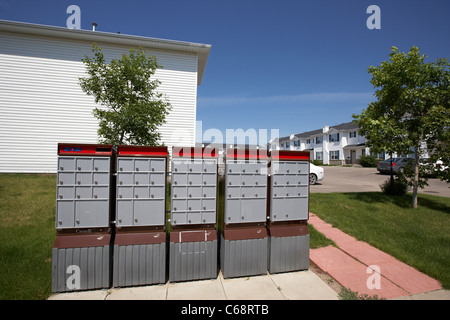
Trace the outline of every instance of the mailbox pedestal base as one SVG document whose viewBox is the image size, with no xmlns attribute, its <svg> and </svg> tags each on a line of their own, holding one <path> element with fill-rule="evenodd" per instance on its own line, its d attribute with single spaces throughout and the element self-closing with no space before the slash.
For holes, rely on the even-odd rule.
<svg viewBox="0 0 450 320">
<path fill-rule="evenodd" d="M 309 269 L 309 234 L 307 224 L 285 225 L 271 226 L 268 228 L 269 234 L 269 273 L 275 273 L 304 270 Z"/>
<path fill-rule="evenodd" d="M 111 270 L 110 266 L 111 252 L 111 237 L 109 233 L 79 233 L 77 234 L 71 234 L 57 235 L 55 241 L 52 251 L 52 292 L 65 292 L 94 289 L 110 288 L 111 282 Z"/>
<path fill-rule="evenodd" d="M 169 281 L 176 282 L 204 279 L 211 279 L 217 277 L 217 233 L 216 229 L 195 230 L 171 230 L 170 237 Z"/>
<path fill-rule="evenodd" d="M 245 276 L 266 274 L 268 261 L 267 257 L 268 251 L 268 239 L 266 227 L 237 227 L 230 229 L 226 229 L 221 236 L 220 260 L 222 273 L 224 278 L 228 278 Z"/>
<path fill-rule="evenodd" d="M 118 287 L 157 284 L 166 282 L 166 235 L 165 231 L 134 232 L 116 233 L 114 244 L 113 273 L 113 286 Z"/>
</svg>

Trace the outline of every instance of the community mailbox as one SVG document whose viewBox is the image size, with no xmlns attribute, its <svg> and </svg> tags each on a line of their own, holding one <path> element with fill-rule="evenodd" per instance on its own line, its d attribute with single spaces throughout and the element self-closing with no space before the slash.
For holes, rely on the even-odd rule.
<svg viewBox="0 0 450 320">
<path fill-rule="evenodd" d="M 113 152 L 111 145 L 59 144 L 58 149 L 57 188 L 56 215 L 56 229 L 110 228 L 110 212 L 111 159 Z"/>
<path fill-rule="evenodd" d="M 221 236 L 221 243 L 220 262 L 224 278 L 262 274 L 267 273 L 268 236 L 266 227 L 268 190 L 267 186 L 268 160 L 267 150 L 247 149 L 228 149 L 226 153 L 225 170 L 225 184 L 223 228 Z"/>
<path fill-rule="evenodd" d="M 213 148 L 174 147 L 172 151 L 171 174 L 171 203 L 170 260 L 169 281 L 181 281 L 213 278 L 217 277 L 217 233 L 216 229 L 217 215 L 217 184 L 218 150 Z"/>
<path fill-rule="evenodd" d="M 270 171 L 270 211 L 268 227 L 269 237 L 269 271 L 272 273 L 308 269 L 309 265 L 309 234 L 307 224 L 309 213 L 309 152 L 295 151 L 286 151 L 278 150 L 271 152 Z"/>
<path fill-rule="evenodd" d="M 124 146 L 117 146 L 116 177 L 116 232 L 114 242 L 113 271 L 113 287 L 119 287 L 165 283 L 166 259 L 166 234 L 165 230 L 166 196 L 166 184 L 168 151 L 166 146 Z"/>
<path fill-rule="evenodd" d="M 56 220 L 56 237 L 52 252 L 52 292 L 59 292 L 105 288 L 109 287 L 111 282 L 110 268 L 111 250 L 111 223 L 112 213 L 110 200 L 111 196 L 111 168 L 113 153 L 112 145 L 81 144 L 59 143 L 57 151 L 58 156 L 57 179 Z"/>
</svg>

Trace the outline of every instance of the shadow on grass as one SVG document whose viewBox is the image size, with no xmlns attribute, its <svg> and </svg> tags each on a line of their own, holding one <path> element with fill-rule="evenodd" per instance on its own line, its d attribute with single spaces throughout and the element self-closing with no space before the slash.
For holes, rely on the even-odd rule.
<svg viewBox="0 0 450 320">
<path fill-rule="evenodd" d="M 367 203 L 381 203 L 392 204 L 397 206 L 401 208 L 407 209 L 412 208 L 412 195 L 409 193 L 405 195 L 401 196 L 391 195 L 387 195 L 381 192 L 366 192 L 362 193 L 344 193 L 349 199 L 361 201 Z M 433 199 L 419 194 L 418 197 L 418 207 L 422 206 L 432 210 L 440 211 L 447 214 L 450 214 L 450 206 L 442 202 L 437 199 Z"/>
</svg>

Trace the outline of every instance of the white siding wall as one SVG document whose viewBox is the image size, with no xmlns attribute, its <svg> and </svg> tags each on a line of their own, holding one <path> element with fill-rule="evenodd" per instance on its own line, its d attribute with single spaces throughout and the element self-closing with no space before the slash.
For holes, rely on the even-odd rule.
<svg viewBox="0 0 450 320">
<path fill-rule="evenodd" d="M 95 103 L 93 98 L 83 93 L 78 83 L 78 79 L 85 76 L 85 68 L 81 60 L 87 55 L 92 56 L 91 49 L 92 43 L 77 41 L 6 33 L 0 31 L 0 172 L 33 172 L 37 173 L 56 172 L 56 151 L 58 142 L 97 143 L 97 121 L 92 114 Z M 167 119 L 167 123 L 160 128 L 163 142 L 168 146 L 179 145 L 195 146 L 195 130 L 197 83 L 197 66 L 198 60 L 196 54 L 146 50 L 148 54 L 155 55 L 163 69 L 158 69 L 155 75 L 162 83 L 158 90 L 166 94 L 173 108 Z M 118 58 L 131 48 L 96 43 L 102 48 L 106 59 Z"/>
</svg>

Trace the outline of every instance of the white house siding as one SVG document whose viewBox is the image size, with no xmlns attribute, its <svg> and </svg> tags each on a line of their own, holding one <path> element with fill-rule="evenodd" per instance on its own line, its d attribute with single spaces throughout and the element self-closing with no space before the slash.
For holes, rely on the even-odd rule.
<svg viewBox="0 0 450 320">
<path fill-rule="evenodd" d="M 91 55 L 92 42 L 42 36 L 0 32 L 0 172 L 46 173 L 56 171 L 56 158 L 57 142 L 97 143 L 97 132 L 98 124 L 92 113 L 95 103 L 93 98 L 83 93 L 79 85 L 79 77 L 85 77 L 85 67 L 81 60 L 87 55 Z M 196 99 L 198 78 L 197 74 L 198 60 L 197 54 L 186 52 L 175 52 L 144 48 L 148 54 L 156 55 L 158 63 L 164 67 L 157 70 L 155 77 L 162 82 L 158 90 L 166 94 L 173 108 L 167 119 L 167 124 L 160 128 L 163 142 L 168 146 L 179 145 L 195 146 Z M 131 48 L 126 46 L 97 43 L 102 48 L 106 59 L 118 58 Z"/>
</svg>

